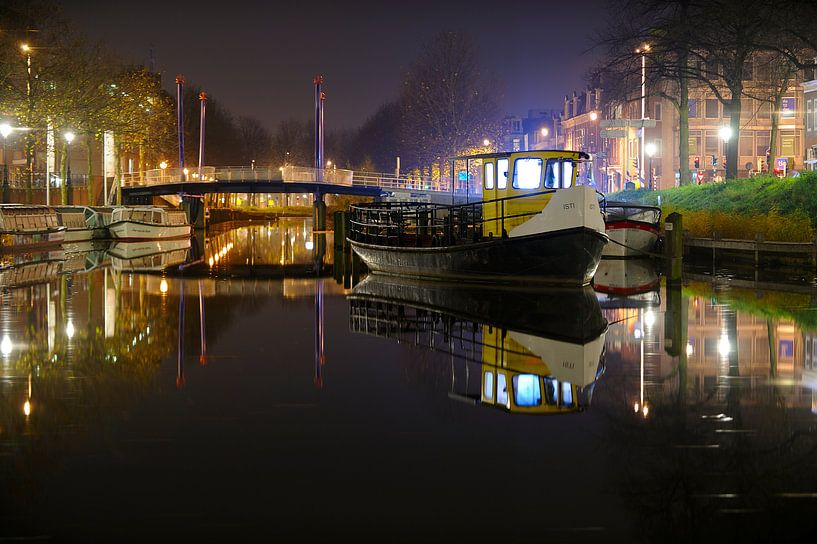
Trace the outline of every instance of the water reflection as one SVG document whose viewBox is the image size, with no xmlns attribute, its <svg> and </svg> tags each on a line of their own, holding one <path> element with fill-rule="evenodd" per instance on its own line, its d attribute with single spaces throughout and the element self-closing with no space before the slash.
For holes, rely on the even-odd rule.
<svg viewBox="0 0 817 544">
<path fill-rule="evenodd" d="M 680 287 L 662 287 L 653 262 L 636 260 L 603 262 L 592 291 L 490 289 L 369 276 L 349 291 L 329 277 L 334 244 L 299 220 L 221 230 L 188 247 L 132 246 L 21 257 L 0 269 L 0 440 L 2 499 L 8 513 L 0 533 L 12 536 L 44 534 L 39 525 L 63 515 L 70 520 L 50 532 L 80 537 L 98 521 L 80 507 L 52 497 L 56 490 L 91 486 L 100 494 L 90 511 L 123 498 L 115 481 L 136 471 L 149 491 L 133 499 L 142 508 L 165 512 L 148 500 L 158 487 L 173 504 L 193 504 L 202 492 L 226 526 L 254 527 L 262 534 L 268 502 L 234 492 L 235 470 L 252 474 L 264 499 L 273 487 L 303 494 L 279 513 L 288 520 L 313 492 L 333 499 L 347 495 L 351 473 L 369 509 L 384 501 L 423 525 L 427 509 L 472 503 L 474 493 L 522 495 L 555 479 L 553 465 L 569 480 L 558 498 L 513 501 L 513 516 L 539 516 L 543 509 L 577 517 L 570 527 L 596 527 L 609 540 L 679 541 L 700 540 L 785 540 L 813 532 L 811 517 L 817 500 L 817 418 L 817 299 L 814 292 L 744 289 L 728 281 L 688 281 Z M 474 487 L 470 452 L 479 450 L 495 461 L 510 463 L 529 478 Z M 326 536 L 338 528 L 305 514 L 305 525 Z M 585 410 L 575 418 L 522 418 L 515 414 L 566 414 Z M 426 498 L 383 491 L 383 479 Z M 100 459 L 106 461 L 109 481 L 93 482 Z M 130 440 L 152 444 L 142 450 L 115 434 L 124 427 Z M 167 449 L 155 447 L 158 428 L 169 436 Z M 124 511 L 117 520 L 130 526 L 138 516 Z M 337 513 L 354 520 L 358 502 Z M 481 512 L 462 519 L 480 529 Z M 169 528 L 152 517 L 145 530 Z M 183 454 L 191 477 L 176 469 Z M 191 522 L 185 535 L 207 533 Z M 199 491 L 204 478 L 220 491 Z M 436 494 L 442 481 L 453 481 L 439 499 Z M 25 519 L 32 531 L 10 531 Z M 367 474 L 376 474 L 376 485 L 359 481 Z M 234 511 L 251 511 L 255 525 Z M 431 446 L 446 462 L 426 456 Z M 426 409 L 443 402 L 445 412 Z M 162 476 L 175 483 L 162 488 Z"/>
<path fill-rule="evenodd" d="M 522 413 L 565 413 L 583 410 L 590 404 L 594 384 L 604 369 L 602 354 L 607 323 L 603 317 L 592 289 L 574 290 L 544 289 L 534 290 L 455 285 L 372 275 L 356 286 L 349 297 L 351 329 L 355 332 L 375 335 L 448 354 L 451 359 L 451 397 Z M 477 374 L 478 379 L 471 381 L 470 374 Z"/>
</svg>

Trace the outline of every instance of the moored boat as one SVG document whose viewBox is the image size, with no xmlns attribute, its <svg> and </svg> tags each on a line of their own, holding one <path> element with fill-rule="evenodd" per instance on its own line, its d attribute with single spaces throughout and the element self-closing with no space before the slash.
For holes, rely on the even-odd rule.
<svg viewBox="0 0 817 544">
<path fill-rule="evenodd" d="M 122 206 L 112 210 L 110 223 L 108 229 L 112 238 L 123 240 L 151 240 L 190 237 L 193 228 L 188 222 L 184 211 L 151 206 L 141 207 Z"/>
<path fill-rule="evenodd" d="M 88 241 L 94 239 L 103 239 L 108 237 L 108 231 L 105 223 L 102 214 L 94 208 L 86 206 L 55 206 L 59 225 L 66 228 L 64 243 Z"/>
<path fill-rule="evenodd" d="M 610 239 L 610 243 L 606 246 L 603 253 L 604 257 L 642 257 L 650 253 L 654 248 L 658 240 L 661 215 L 661 211 L 658 207 L 627 203 L 606 201 L 604 205 L 605 224 L 606 232 Z"/>
<path fill-rule="evenodd" d="M 656 306 L 660 304 L 660 282 L 656 264 L 652 259 L 643 257 L 630 259 L 602 258 L 593 281 L 593 288 L 597 293 L 602 308 L 614 308 L 641 307 L 647 305 L 652 305 Z"/>
<path fill-rule="evenodd" d="M 351 207 L 349 239 L 351 245 L 371 272 L 422 278 L 510 283 L 537 283 L 580 286 L 590 283 L 608 239 L 596 192 L 587 186 L 575 186 L 575 163 L 587 157 L 585 153 L 566 151 L 537 151 L 533 152 L 497 153 L 455 158 L 481 161 L 482 194 L 490 199 L 452 206 L 413 202 L 383 202 Z"/>
<path fill-rule="evenodd" d="M 0 251 L 5 252 L 26 251 L 40 249 L 46 249 L 59 246 L 65 239 L 65 228 L 59 225 L 56 211 L 48 206 L 30 205 L 5 204 L 0 206 Z"/>
</svg>

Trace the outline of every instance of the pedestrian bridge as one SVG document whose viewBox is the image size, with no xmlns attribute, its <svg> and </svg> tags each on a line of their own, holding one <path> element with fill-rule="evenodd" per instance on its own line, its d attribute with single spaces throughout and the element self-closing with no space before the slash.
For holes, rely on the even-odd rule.
<svg viewBox="0 0 817 544">
<path fill-rule="evenodd" d="M 458 182 L 452 185 L 449 179 L 433 179 L 427 176 L 399 175 L 331 168 L 321 169 L 289 165 L 281 167 L 207 167 L 185 169 L 175 168 L 155 169 L 142 172 L 123 174 L 122 179 L 122 190 L 126 198 L 156 196 L 174 194 L 203 195 L 209 193 L 300 193 L 345 194 L 363 196 L 378 196 L 397 192 L 422 193 L 430 195 L 467 195 L 469 188 L 465 182 Z M 115 187 L 109 196 L 109 201 L 113 200 Z"/>
</svg>

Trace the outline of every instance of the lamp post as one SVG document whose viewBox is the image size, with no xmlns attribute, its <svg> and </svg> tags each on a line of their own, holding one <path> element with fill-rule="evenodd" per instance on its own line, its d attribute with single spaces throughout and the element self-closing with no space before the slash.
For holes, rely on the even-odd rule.
<svg viewBox="0 0 817 544">
<path fill-rule="evenodd" d="M 160 183 L 164 183 L 165 171 L 169 164 L 165 161 L 161 161 L 159 165 L 160 171 Z"/>
<path fill-rule="evenodd" d="M 648 167 L 649 169 L 649 173 L 648 186 L 650 190 L 654 190 L 653 183 L 653 179 L 652 160 L 657 150 L 657 146 L 653 141 L 645 145 L 645 151 L 648 157 L 649 161 Z"/>
<path fill-rule="evenodd" d="M 26 116 L 25 118 L 26 126 L 31 126 L 33 113 L 32 88 L 32 67 L 31 54 L 32 48 L 27 43 L 23 43 L 19 45 L 21 51 L 26 57 Z M 28 178 L 26 190 L 26 199 L 27 203 L 31 203 L 33 199 L 33 172 L 34 164 L 33 160 L 34 146 L 34 142 L 33 135 L 29 133 L 26 137 L 25 149 L 26 155 L 26 169 Z"/>
<path fill-rule="evenodd" d="M 6 143 L 7 137 L 12 133 L 13 129 L 9 124 L 5 123 L 0 126 L 0 134 L 3 138 L 3 161 L 2 184 L 2 193 L 3 203 L 9 203 L 10 199 L 10 192 L 8 174 L 8 165 Z"/>
<path fill-rule="evenodd" d="M 70 159 L 70 145 L 75 138 L 75 134 L 69 130 L 68 132 L 64 133 L 64 137 L 67 143 L 66 148 L 66 160 L 67 172 L 65 181 L 66 195 L 66 204 L 72 204 L 71 170 Z"/>
<path fill-rule="evenodd" d="M 641 120 L 643 121 L 646 117 L 646 53 L 650 51 L 650 44 L 645 44 L 635 52 L 641 54 Z M 640 137 L 640 173 L 642 181 L 645 179 L 644 166 L 645 145 L 644 147 L 645 130 L 642 122 Z"/>
<path fill-rule="evenodd" d="M 725 172 L 729 172 L 726 168 L 726 159 L 728 156 L 728 144 L 730 139 L 732 135 L 732 130 L 730 126 L 724 126 L 719 129 L 719 135 L 722 140 L 724 144 L 724 165 Z"/>
</svg>

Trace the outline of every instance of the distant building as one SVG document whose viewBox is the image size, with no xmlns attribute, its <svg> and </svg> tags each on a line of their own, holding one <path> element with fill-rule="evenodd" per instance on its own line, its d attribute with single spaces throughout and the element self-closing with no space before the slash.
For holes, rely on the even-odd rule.
<svg viewBox="0 0 817 544">
<path fill-rule="evenodd" d="M 583 151 L 591 155 L 592 163 L 591 168 L 580 170 L 580 174 L 585 179 L 579 179 L 582 183 L 595 186 L 605 190 L 607 186 L 607 173 L 604 167 L 607 150 L 600 136 L 600 122 L 602 118 L 601 89 L 587 89 L 580 94 L 573 92 L 572 96 L 565 96 L 560 122 L 564 139 L 564 149 Z"/>
<path fill-rule="evenodd" d="M 803 84 L 803 99 L 805 103 L 804 136 L 805 159 L 804 164 L 807 170 L 817 170 L 817 70 L 811 68 L 806 75 Z"/>
<path fill-rule="evenodd" d="M 525 117 L 509 115 L 502 119 L 502 137 L 499 148 L 500 151 L 520 151 L 550 149 L 564 149 L 564 140 L 561 133 L 559 112 L 551 109 L 530 109 Z"/>
</svg>

